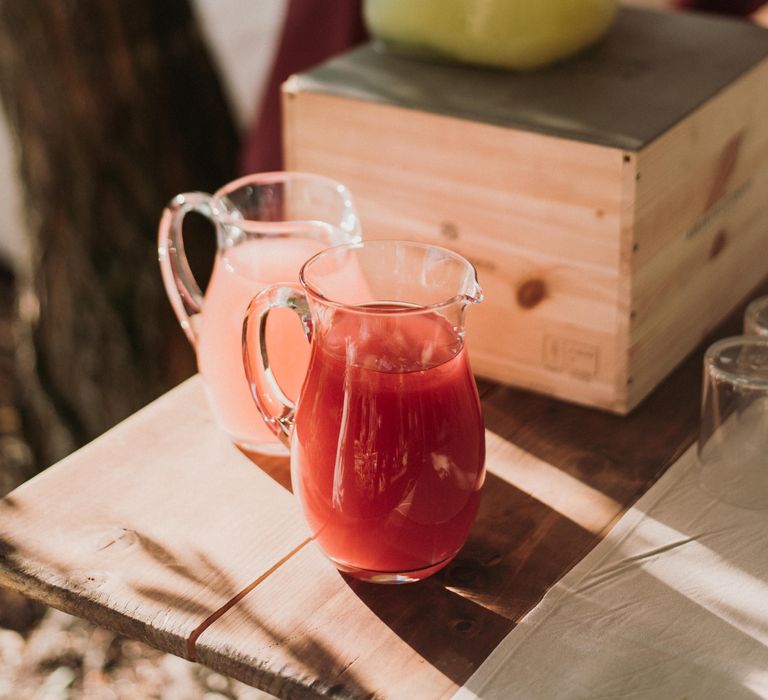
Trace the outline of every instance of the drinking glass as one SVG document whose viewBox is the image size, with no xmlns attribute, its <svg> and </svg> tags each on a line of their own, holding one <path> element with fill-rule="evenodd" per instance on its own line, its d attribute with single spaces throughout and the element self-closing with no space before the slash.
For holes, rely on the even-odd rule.
<svg viewBox="0 0 768 700">
<path fill-rule="evenodd" d="M 705 354 L 704 367 L 701 430 L 698 445 L 698 464 L 700 471 L 700 483 L 705 490 L 719 499 L 736 506 L 755 509 L 768 508 L 768 338 L 742 336 L 721 340 L 712 345 Z"/>
<path fill-rule="evenodd" d="M 252 400 L 242 365 L 241 337 L 243 313 L 254 294 L 274 282 L 296 282 L 301 264 L 315 253 L 331 245 L 359 240 L 359 225 L 349 191 L 338 182 L 309 173 L 275 172 L 247 176 L 226 185 L 213 195 L 197 192 L 176 195 L 163 213 L 159 228 L 159 260 L 166 291 L 184 331 L 195 349 L 198 365 L 214 416 L 235 443 L 250 451 L 285 454 L 284 447 L 264 424 Z M 287 395 L 296 397 L 305 374 L 309 352 L 300 326 L 288 311 L 273 315 L 266 336 L 277 378 Z M 204 215 L 214 223 L 217 239 L 217 252 L 210 280 L 204 296 L 193 277 L 183 249 L 182 224 L 186 214 L 193 211 Z"/>
<path fill-rule="evenodd" d="M 462 547 L 477 510 L 484 477 L 485 442 L 480 402 L 464 344 L 464 316 L 468 305 L 482 300 L 474 268 L 463 257 L 442 248 L 413 242 L 380 240 L 341 246 L 319 253 L 302 266 L 299 285 L 276 285 L 261 292 L 250 305 L 243 325 L 243 359 L 253 396 L 268 424 L 290 448 L 292 484 L 317 544 L 339 569 L 365 581 L 400 583 L 423 579 L 446 565 Z M 296 406 L 274 383 L 271 368 L 275 357 L 265 345 L 262 331 L 268 315 L 286 307 L 297 312 L 311 342 L 311 362 Z"/>
<path fill-rule="evenodd" d="M 763 336 L 768 337 L 768 296 L 763 296 L 752 301 L 748 306 L 745 312 L 744 321 L 744 335 L 755 336 Z"/>
</svg>

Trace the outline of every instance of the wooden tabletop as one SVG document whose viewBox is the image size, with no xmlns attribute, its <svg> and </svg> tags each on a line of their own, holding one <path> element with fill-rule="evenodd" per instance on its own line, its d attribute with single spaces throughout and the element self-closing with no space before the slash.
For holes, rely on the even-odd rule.
<svg viewBox="0 0 768 700">
<path fill-rule="evenodd" d="M 628 418 L 618 417 L 481 381 L 487 433 L 488 471 L 480 511 L 468 541 L 455 561 L 432 579 L 404 586 L 383 586 L 352 581 L 337 572 L 313 546 L 291 493 L 286 458 L 249 458 L 230 444 L 212 422 L 199 378 L 193 378 L 0 501 L 0 584 L 278 695 L 283 697 L 384 698 L 441 698 L 450 696 L 545 592 L 598 542 L 613 523 L 693 442 L 698 424 L 702 350 L 694 354 Z M 741 307 L 729 322 L 702 343 L 738 332 Z"/>
</svg>

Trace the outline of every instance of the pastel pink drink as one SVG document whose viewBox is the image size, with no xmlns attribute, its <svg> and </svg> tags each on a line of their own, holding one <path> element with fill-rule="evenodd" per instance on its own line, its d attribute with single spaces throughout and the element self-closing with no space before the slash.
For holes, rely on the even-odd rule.
<svg viewBox="0 0 768 700">
<path fill-rule="evenodd" d="M 243 367 L 241 339 L 243 316 L 252 297 L 268 285 L 280 282 L 296 282 L 302 263 L 326 246 L 320 241 L 295 237 L 272 237 L 246 241 L 218 254 L 205 296 L 204 311 L 201 315 L 197 356 L 199 369 L 203 377 L 212 410 L 218 422 L 235 442 L 245 447 L 272 445 L 279 449 L 279 442 L 263 421 L 250 393 Z M 287 309 L 275 309 L 269 316 L 266 341 L 273 371 L 280 386 L 288 397 L 295 400 L 298 395 L 306 372 L 309 355 L 309 346 L 296 316 Z"/>
<path fill-rule="evenodd" d="M 240 447 L 250 451 L 285 454 L 287 450 L 263 420 L 252 399 L 242 360 L 243 319 L 251 299 L 266 287 L 298 283 L 300 268 L 307 260 L 330 246 L 359 241 L 360 227 L 349 190 L 341 183 L 313 173 L 283 171 L 249 174 L 221 187 L 213 194 L 186 191 L 173 197 L 164 209 L 158 227 L 158 260 L 166 293 L 183 330 L 193 346 L 215 423 Z M 282 403 L 298 396 L 308 362 L 308 344 L 298 320 L 288 309 L 277 309 L 265 323 L 266 332 L 258 347 L 266 346 L 272 360 L 269 369 L 270 384 Z M 206 293 L 202 293 L 185 253 L 184 221 L 191 212 L 212 222 L 218 247 Z"/>
</svg>

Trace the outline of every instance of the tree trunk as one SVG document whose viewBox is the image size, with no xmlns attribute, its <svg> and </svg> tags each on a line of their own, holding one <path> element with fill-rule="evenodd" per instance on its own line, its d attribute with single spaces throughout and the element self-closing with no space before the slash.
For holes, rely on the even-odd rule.
<svg viewBox="0 0 768 700">
<path fill-rule="evenodd" d="M 19 292 L 21 318 L 18 363 L 29 423 L 27 427 L 42 468 L 105 430 L 193 371 L 193 358 L 165 298 L 157 262 L 156 230 L 161 210 L 175 193 L 190 190 L 213 190 L 234 176 L 238 146 L 235 126 L 187 0 L 0 0 L 0 95 L 15 139 L 32 255 Z M 212 235 L 187 236 L 190 258 L 205 257 L 214 249 Z"/>
</svg>

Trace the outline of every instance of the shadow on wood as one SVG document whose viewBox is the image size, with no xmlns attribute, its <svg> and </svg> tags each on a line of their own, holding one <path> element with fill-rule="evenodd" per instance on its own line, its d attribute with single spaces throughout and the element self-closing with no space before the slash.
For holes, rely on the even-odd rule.
<svg viewBox="0 0 768 700">
<path fill-rule="evenodd" d="M 699 349 L 692 354 L 637 408 L 627 417 L 616 416 L 507 387 L 500 387 L 483 399 L 485 420 L 487 428 L 543 461 L 561 470 L 627 507 L 673 463 L 696 438 L 699 423 L 702 359 L 706 347 L 716 339 L 741 333 L 743 311 L 747 301 L 768 291 L 768 283 L 762 283 L 738 306 L 727 320 L 704 338 Z"/>
<path fill-rule="evenodd" d="M 288 491 L 292 493 L 291 477 L 290 472 L 290 461 L 288 456 L 278 456 L 259 454 L 237 447 L 242 453 L 265 473 L 280 485 Z"/>
<path fill-rule="evenodd" d="M 261 630 L 274 642 L 289 651 L 299 666 L 305 666 L 311 674 L 318 678 L 334 678 L 327 689 L 319 689 L 320 693 L 335 697 L 369 697 L 373 695 L 352 672 L 336 659 L 316 637 L 305 634 L 300 637 L 284 639 L 249 609 L 241 606 L 238 611 L 250 625 Z M 111 539 L 102 546 L 102 550 L 114 547 L 129 547 L 137 544 L 155 562 L 177 575 L 205 586 L 214 597 L 228 601 L 238 597 L 241 593 L 231 576 L 211 561 L 209 557 L 200 552 L 189 552 L 183 559 L 158 542 L 135 531 L 125 530 L 123 535 Z M 157 602 L 170 613 L 176 612 L 197 615 L 202 623 L 215 620 L 215 612 L 204 605 L 159 588 L 146 587 L 139 583 L 132 586 L 140 598 Z M 307 695 L 307 688 L 298 681 L 290 681 L 275 674 L 274 670 L 251 668 L 247 677 L 254 678 L 254 669 L 259 675 L 260 687 L 270 692 L 286 692 L 291 696 L 302 697 Z M 3 537 L 0 541 L 0 562 L 7 571 L 14 571 L 13 557 L 18 548 L 9 540 Z M 67 563 L 51 561 L 41 562 L 53 570 L 68 571 Z M 66 603 L 70 600 L 65 597 L 60 607 L 67 612 L 78 614 L 78 610 Z M 96 581 L 100 572 L 81 572 L 82 576 Z M 201 624 L 192 637 L 193 644 L 206 628 Z M 142 641 L 158 647 L 151 636 Z M 16 507 L 8 499 L 4 499 L 3 506 Z M 110 628 L 109 622 L 97 620 L 97 624 Z M 231 676 L 231 667 L 220 670 Z M 125 630 L 112 628 L 118 633 L 125 634 Z M 136 576 L 140 581 L 140 571 Z"/>
<path fill-rule="evenodd" d="M 597 538 L 563 516 L 490 472 L 486 479 L 479 513 L 466 544 L 452 563 L 435 576 L 422 582 L 399 586 L 385 586 L 361 582 L 345 577 L 352 590 L 376 615 L 421 656 L 460 686 L 513 627 L 543 596 L 548 588 L 597 542 Z"/>
<path fill-rule="evenodd" d="M 371 697 L 375 694 L 366 688 L 353 672 L 341 665 L 316 637 L 305 634 L 298 638 L 285 638 L 274 631 L 247 606 L 238 606 L 238 614 L 252 626 L 261 630 L 275 643 L 288 650 L 299 665 L 307 665 L 316 678 L 334 678 L 337 682 L 322 693 L 335 697 Z M 193 553 L 189 564 L 183 564 L 169 551 L 161 545 L 146 538 L 141 538 L 142 547 L 159 563 L 172 568 L 178 574 L 199 582 L 213 580 L 216 584 L 208 586 L 229 600 L 240 599 L 243 592 L 235 587 L 233 580 L 224 571 L 216 567 L 205 554 Z M 138 592 L 171 608 L 189 610 L 189 602 L 178 598 L 164 591 L 136 587 Z M 264 683 L 259 686 L 270 692 L 275 692 L 277 682 L 281 690 L 291 683 L 285 678 L 264 669 Z M 197 640 L 218 617 L 216 613 L 206 617 L 190 639 L 191 644 L 190 657 L 196 660 L 195 647 Z M 296 680 L 294 692 L 306 693 L 306 687 Z M 205 610 L 200 608 L 200 614 L 204 616 Z M 195 570 L 204 572 L 201 577 Z M 332 671 L 338 666 L 338 674 Z"/>
</svg>

